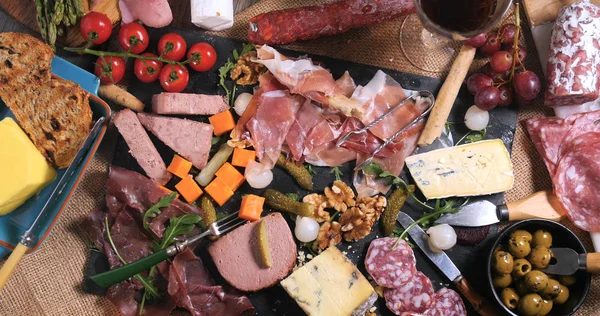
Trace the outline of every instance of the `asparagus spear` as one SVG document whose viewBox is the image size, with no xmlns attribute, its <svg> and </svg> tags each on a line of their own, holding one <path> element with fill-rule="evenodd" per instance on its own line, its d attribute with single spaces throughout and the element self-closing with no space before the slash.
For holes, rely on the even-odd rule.
<svg viewBox="0 0 600 316">
<path fill-rule="evenodd" d="M 54 9 L 53 22 L 55 25 L 59 25 L 62 21 L 65 9 L 65 7 L 64 0 L 56 0 L 55 4 L 54 5 Z"/>
</svg>

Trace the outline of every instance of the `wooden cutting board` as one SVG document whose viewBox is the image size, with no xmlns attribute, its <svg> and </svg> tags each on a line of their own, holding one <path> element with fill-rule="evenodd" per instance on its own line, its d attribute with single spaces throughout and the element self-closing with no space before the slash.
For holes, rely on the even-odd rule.
<svg viewBox="0 0 600 316">
<path fill-rule="evenodd" d="M 555 21 L 559 10 L 564 6 L 572 3 L 578 0 L 523 0 L 522 2 L 530 24 L 530 26 L 537 26 Z M 591 2 L 599 6 L 600 6 L 600 0 L 591 0 Z"/>
</svg>

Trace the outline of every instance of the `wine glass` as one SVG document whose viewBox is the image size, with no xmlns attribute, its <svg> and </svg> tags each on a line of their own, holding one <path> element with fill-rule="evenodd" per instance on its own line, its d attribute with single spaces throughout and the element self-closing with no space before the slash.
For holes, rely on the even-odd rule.
<svg viewBox="0 0 600 316">
<path fill-rule="evenodd" d="M 401 26 L 399 37 L 402 51 L 412 65 L 425 71 L 438 72 L 442 69 L 448 69 L 462 45 L 460 41 L 472 37 L 488 30 L 499 22 L 511 6 L 512 0 L 414 0 L 416 13 L 406 17 Z"/>
</svg>

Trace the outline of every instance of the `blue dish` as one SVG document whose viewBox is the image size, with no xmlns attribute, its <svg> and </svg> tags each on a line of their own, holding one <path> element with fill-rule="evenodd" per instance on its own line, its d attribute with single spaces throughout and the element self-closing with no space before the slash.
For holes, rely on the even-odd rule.
<svg viewBox="0 0 600 316">
<path fill-rule="evenodd" d="M 48 215 L 42 218 L 38 231 L 33 232 L 37 239 L 35 244 L 29 249 L 28 253 L 36 251 L 48 235 L 64 209 L 80 181 L 88 165 L 96 151 L 108 127 L 111 111 L 109 106 L 96 95 L 100 82 L 96 76 L 78 67 L 59 57 L 55 57 L 52 62 L 52 75 L 73 81 L 90 93 L 89 103 L 93 113 L 93 119 L 96 120 L 101 117 L 105 117 L 106 121 L 83 161 L 74 174 L 68 181 L 66 187 L 56 199 L 54 204 L 48 205 Z M 7 255 L 20 242 L 20 237 L 30 226 L 40 212 L 43 206 L 65 172 L 67 168 L 58 170 L 56 179 L 35 196 L 31 198 L 13 212 L 4 216 L 0 216 L 0 259 Z M 14 117 L 9 108 L 0 100 L 0 120 L 6 117 Z"/>
</svg>

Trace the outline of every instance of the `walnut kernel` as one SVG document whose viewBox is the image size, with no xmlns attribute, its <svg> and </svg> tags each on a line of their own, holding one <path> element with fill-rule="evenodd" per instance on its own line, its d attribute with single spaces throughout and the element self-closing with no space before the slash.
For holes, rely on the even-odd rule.
<svg viewBox="0 0 600 316">
<path fill-rule="evenodd" d="M 334 246 L 341 242 L 342 238 L 341 233 L 341 225 L 337 222 L 326 222 L 321 225 L 316 242 L 314 242 L 312 246 L 314 250 L 323 250 L 331 246 Z"/>
<path fill-rule="evenodd" d="M 355 195 L 353 190 L 346 184 L 340 180 L 336 180 L 333 184 L 331 188 L 326 187 L 324 191 L 325 195 L 328 199 L 329 205 L 338 211 L 344 212 L 350 207 L 355 206 Z"/>
<path fill-rule="evenodd" d="M 314 193 L 307 195 L 303 198 L 303 203 L 309 203 L 315 205 L 315 209 L 312 217 L 319 223 L 327 221 L 330 219 L 330 213 L 324 209 L 328 207 L 326 196 Z"/>
<path fill-rule="evenodd" d="M 235 66 L 231 71 L 230 75 L 231 79 L 236 81 L 237 84 L 242 85 L 251 85 L 257 83 L 259 76 L 265 68 L 262 64 L 252 62 L 251 58 L 258 56 L 255 50 L 242 55 L 238 60 Z"/>
<path fill-rule="evenodd" d="M 339 219 L 344 240 L 349 241 L 354 241 L 362 239 L 370 233 L 373 223 L 361 209 L 357 207 L 353 207 L 341 215 L 340 219 Z"/>
</svg>

